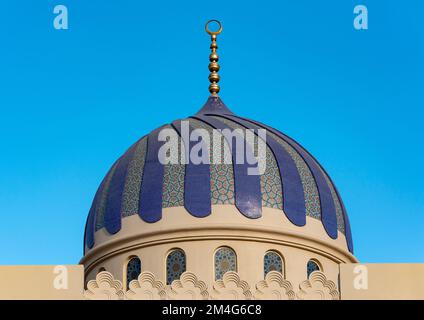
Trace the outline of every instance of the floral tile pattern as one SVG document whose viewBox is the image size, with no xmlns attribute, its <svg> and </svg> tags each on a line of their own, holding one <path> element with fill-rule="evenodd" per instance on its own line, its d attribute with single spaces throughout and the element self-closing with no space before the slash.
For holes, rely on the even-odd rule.
<svg viewBox="0 0 424 320">
<path fill-rule="evenodd" d="M 265 254 L 264 259 L 264 276 L 266 276 L 269 272 L 273 271 L 277 271 L 278 272 L 283 273 L 283 262 L 281 257 L 278 253 L 273 251 L 270 251 Z"/>
<path fill-rule="evenodd" d="M 174 280 L 179 280 L 181 275 L 186 271 L 186 257 L 184 251 L 180 249 L 175 249 L 168 254 L 166 262 L 167 280 L 167 285 L 171 284 Z"/>
<path fill-rule="evenodd" d="M 228 247 L 223 247 L 221 248 L 220 248 L 216 251 L 214 261 L 215 259 L 215 280 L 219 280 L 223 278 L 224 274 L 229 271 L 233 271 L 236 272 L 237 270 L 237 260 L 236 255 L 234 250 Z"/>
<path fill-rule="evenodd" d="M 138 213 L 139 205 L 139 197 L 144 165 L 147 146 L 147 136 L 137 143 L 134 153 L 133 159 L 129 163 L 128 171 L 125 183 L 123 195 L 122 206 L 121 211 L 122 217 L 133 215 Z"/>
</svg>

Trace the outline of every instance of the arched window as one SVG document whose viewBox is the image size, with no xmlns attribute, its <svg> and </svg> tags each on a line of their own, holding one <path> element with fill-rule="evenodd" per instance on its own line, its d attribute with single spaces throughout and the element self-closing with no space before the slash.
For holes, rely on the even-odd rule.
<svg viewBox="0 0 424 320">
<path fill-rule="evenodd" d="M 309 260 L 307 264 L 307 278 L 309 279 L 310 276 L 312 272 L 316 271 L 320 271 L 320 267 L 318 263 L 319 262 L 317 262 L 313 260 Z"/>
<path fill-rule="evenodd" d="M 224 274 L 229 271 L 237 271 L 237 258 L 234 250 L 228 247 L 221 247 L 216 251 L 214 259 L 215 263 L 214 265 L 215 269 L 215 280 L 217 280 L 222 279 Z"/>
<path fill-rule="evenodd" d="M 283 273 L 283 260 L 280 254 L 275 251 L 269 251 L 265 254 L 264 259 L 264 276 L 265 276 L 271 271 L 277 271 L 281 273 Z"/>
<path fill-rule="evenodd" d="M 167 283 L 168 285 L 172 283 L 172 281 L 177 280 L 179 279 L 182 273 L 186 271 L 186 257 L 184 251 L 180 249 L 175 249 L 170 252 L 167 257 L 166 265 L 167 271 Z"/>
<path fill-rule="evenodd" d="M 129 283 L 133 280 L 137 280 L 141 272 L 141 260 L 137 257 L 133 257 L 128 261 L 127 265 L 126 276 L 126 280 L 127 288 L 129 287 Z"/>
</svg>

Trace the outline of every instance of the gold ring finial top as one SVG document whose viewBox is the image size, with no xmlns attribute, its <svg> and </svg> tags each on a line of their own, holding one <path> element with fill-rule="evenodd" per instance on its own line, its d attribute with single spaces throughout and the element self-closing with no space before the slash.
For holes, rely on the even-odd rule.
<svg viewBox="0 0 424 320">
<path fill-rule="evenodd" d="M 205 28 L 206 32 L 211 35 L 217 35 L 221 33 L 222 31 L 222 24 L 217 20 L 210 20 L 206 23 Z M 217 23 L 219 27 L 220 28 L 216 31 L 211 31 L 208 26 L 212 23 Z"/>
<path fill-rule="evenodd" d="M 217 35 L 222 32 L 222 24 L 217 20 L 210 20 L 206 23 L 205 28 L 206 32 L 211 36 L 211 46 L 210 44 L 211 53 L 209 57 L 210 62 L 209 65 L 209 69 L 210 73 L 208 78 L 210 82 L 209 90 L 212 95 L 216 96 L 220 90 L 220 86 L 218 84 L 220 78 L 218 74 L 220 67 L 218 63 L 219 56 L 216 52 L 218 48 L 217 41 Z M 208 26 L 212 23 L 218 23 L 218 31 L 211 31 Z"/>
</svg>

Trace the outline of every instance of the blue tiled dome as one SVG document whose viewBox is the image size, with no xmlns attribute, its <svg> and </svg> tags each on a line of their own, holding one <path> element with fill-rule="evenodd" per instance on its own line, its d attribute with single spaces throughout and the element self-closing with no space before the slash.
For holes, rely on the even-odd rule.
<svg viewBox="0 0 424 320">
<path fill-rule="evenodd" d="M 296 142 L 279 131 L 256 121 L 237 116 L 230 111 L 218 97 L 211 96 L 199 112 L 188 119 L 191 129 L 203 128 L 209 131 L 213 129 L 237 128 L 266 129 L 266 169 L 263 175 L 248 175 L 242 164 L 164 164 L 159 163 L 157 155 L 161 144 L 158 140 L 159 130 L 168 127 L 178 132 L 181 140 L 180 120 L 161 127 L 144 136 L 126 151 L 113 165 L 102 182 L 94 198 L 87 221 L 85 233 L 85 248 L 91 249 L 94 245 L 94 233 L 104 227 L 109 234 L 119 233 L 121 226 L 121 218 L 138 214 L 141 219 L 152 224 L 162 218 L 162 208 L 184 206 L 190 215 L 201 218 L 211 214 L 211 206 L 217 204 L 232 204 L 237 207 L 241 215 L 253 219 L 261 217 L 263 207 L 280 209 L 295 226 L 302 226 L 306 224 L 306 216 L 321 220 L 329 238 L 336 239 L 339 231 L 346 236 L 348 250 L 353 253 L 353 246 L 348 217 L 338 191 L 328 175 L 315 158 Z"/>
</svg>

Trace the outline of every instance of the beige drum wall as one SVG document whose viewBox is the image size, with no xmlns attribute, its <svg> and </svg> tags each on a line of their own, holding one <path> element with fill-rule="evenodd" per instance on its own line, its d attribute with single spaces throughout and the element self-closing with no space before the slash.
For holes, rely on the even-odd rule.
<svg viewBox="0 0 424 320">
<path fill-rule="evenodd" d="M 281 210 L 264 208 L 262 217 L 258 219 L 245 218 L 234 205 L 215 205 L 210 216 L 203 218 L 192 217 L 183 207 L 164 208 L 162 219 L 155 223 L 145 223 L 138 215 L 122 218 L 122 229 L 116 235 L 109 235 L 104 228 L 95 233 L 96 246 L 87 253 L 81 262 L 85 265 L 86 281 L 94 279 L 100 268 L 104 268 L 120 280 L 125 279 L 125 265 L 131 257 L 138 256 L 142 262 L 142 271 L 149 271 L 155 274 L 158 279 L 165 281 L 167 253 L 174 248 L 180 248 L 185 251 L 188 271 L 195 273 L 199 278 L 207 283 L 214 283 L 214 251 L 221 246 L 228 246 L 235 250 L 237 257 L 238 272 L 241 278 L 251 284 L 256 283 L 263 278 L 263 256 L 269 250 L 277 250 L 284 258 L 286 278 L 295 286 L 306 279 L 306 265 L 309 259 L 317 259 L 328 279 L 338 283 L 339 263 L 357 262 L 354 256 L 348 252 L 344 235 L 339 232 L 337 240 L 329 238 L 319 220 L 307 217 L 307 224 L 302 227 L 294 226 L 285 216 Z"/>
</svg>

